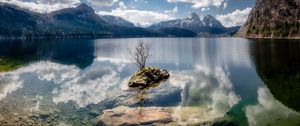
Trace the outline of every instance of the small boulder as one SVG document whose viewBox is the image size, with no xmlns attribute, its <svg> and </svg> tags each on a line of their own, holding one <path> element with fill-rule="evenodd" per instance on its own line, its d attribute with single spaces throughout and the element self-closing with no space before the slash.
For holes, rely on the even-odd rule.
<svg viewBox="0 0 300 126">
<path fill-rule="evenodd" d="M 161 82 L 166 81 L 170 76 L 170 75 L 166 70 L 162 70 L 158 68 L 152 67 L 146 67 L 136 72 L 131 78 L 128 83 L 128 85 L 130 88 L 139 89 L 145 89 L 158 86 Z"/>
</svg>

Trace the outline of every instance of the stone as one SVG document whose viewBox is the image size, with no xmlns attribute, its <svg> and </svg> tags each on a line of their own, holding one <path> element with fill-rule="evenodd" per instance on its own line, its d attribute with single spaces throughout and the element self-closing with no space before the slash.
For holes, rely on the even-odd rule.
<svg viewBox="0 0 300 126">
<path fill-rule="evenodd" d="M 164 125 L 162 124 L 167 124 L 173 121 L 172 118 L 171 112 L 169 109 L 153 107 L 149 107 L 131 108 L 122 106 L 111 110 L 105 110 L 100 120 L 97 125 L 99 126 L 106 125 L 122 126 L 123 125 L 145 125 L 158 124 Z"/>
<path fill-rule="evenodd" d="M 5 120 L 3 116 L 0 114 L 0 122 L 3 122 Z"/>
<path fill-rule="evenodd" d="M 219 119 L 224 117 L 224 114 L 211 113 L 206 109 L 208 108 L 203 106 L 185 107 L 182 106 L 178 107 L 139 107 L 133 108 L 122 106 L 112 109 L 104 110 L 102 115 L 99 120 L 97 124 L 97 126 L 102 126 L 111 125 L 115 126 L 134 125 L 162 125 L 166 126 L 183 125 L 212 125 Z"/>
<path fill-rule="evenodd" d="M 162 70 L 158 68 L 152 67 L 146 67 L 136 72 L 131 78 L 128 83 L 128 85 L 130 88 L 139 89 L 145 89 L 158 86 L 161 82 L 166 81 L 170 76 L 170 75 L 166 70 Z"/>
</svg>

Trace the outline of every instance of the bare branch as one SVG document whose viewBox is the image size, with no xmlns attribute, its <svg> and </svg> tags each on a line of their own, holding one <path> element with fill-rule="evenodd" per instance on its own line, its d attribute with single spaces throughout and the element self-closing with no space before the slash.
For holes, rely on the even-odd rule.
<svg viewBox="0 0 300 126">
<path fill-rule="evenodd" d="M 150 53 L 151 49 L 151 45 L 147 44 L 146 44 L 142 41 L 140 40 L 136 47 L 135 46 L 135 51 L 133 54 L 132 52 L 129 48 L 129 52 L 133 59 L 135 64 L 140 68 L 138 69 L 143 69 L 146 65 L 147 59 L 150 58 L 151 54 Z"/>
</svg>

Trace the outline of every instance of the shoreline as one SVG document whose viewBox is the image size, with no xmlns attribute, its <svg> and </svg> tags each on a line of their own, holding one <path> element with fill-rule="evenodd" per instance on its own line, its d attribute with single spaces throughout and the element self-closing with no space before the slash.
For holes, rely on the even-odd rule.
<svg viewBox="0 0 300 126">
<path fill-rule="evenodd" d="M 122 38 L 239 38 L 237 37 L 231 36 L 227 36 L 211 37 L 184 37 L 168 36 L 124 36 L 114 37 L 116 36 L 112 37 L 108 36 L 104 37 L 95 37 L 89 36 L 85 36 L 83 37 L 42 37 L 30 38 L 14 37 L 11 38 L 7 37 L 3 37 L 1 38 L 0 36 L 0 41 L 3 40 L 35 40 L 52 39 L 81 39 L 85 38 L 96 39 L 109 39 L 113 38 L 117 39 Z"/>
<path fill-rule="evenodd" d="M 197 37 L 178 37 L 162 36 L 123 36 L 115 37 L 117 36 L 112 37 L 108 36 L 104 37 L 99 37 L 87 36 L 81 37 L 83 36 L 78 37 L 80 36 L 76 37 L 38 37 L 30 38 L 14 37 L 3 37 L 1 38 L 0 36 L 0 40 L 32 40 L 47 39 L 81 39 L 85 38 L 98 39 L 120 38 L 199 38 Z"/>
<path fill-rule="evenodd" d="M 300 40 L 300 36 L 298 37 L 280 37 L 276 38 L 270 37 L 260 37 L 256 36 L 258 37 L 252 36 L 235 36 L 233 37 L 240 38 L 255 39 L 263 39 L 278 40 Z"/>
<path fill-rule="evenodd" d="M 183 37 L 177 36 L 104 36 L 100 37 L 94 36 L 68 36 L 64 37 L 35 37 L 31 38 L 21 37 L 0 37 L 0 41 L 3 40 L 37 40 L 54 39 L 90 39 L 109 39 L 116 38 L 114 39 L 127 38 L 236 38 L 253 39 L 263 39 L 268 40 L 266 39 L 273 40 L 300 40 L 300 37 L 293 37 L 291 38 L 287 37 L 281 38 L 263 37 L 244 36 L 223 36 L 207 37 L 195 36 L 197 37 L 181 36 Z"/>
</svg>

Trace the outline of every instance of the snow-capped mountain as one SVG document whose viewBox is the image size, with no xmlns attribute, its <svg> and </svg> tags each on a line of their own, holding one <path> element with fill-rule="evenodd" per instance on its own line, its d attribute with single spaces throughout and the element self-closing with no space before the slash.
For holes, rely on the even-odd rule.
<svg viewBox="0 0 300 126">
<path fill-rule="evenodd" d="M 187 29 L 197 33 L 204 32 L 212 32 L 223 33 L 226 28 L 216 19 L 212 16 L 211 15 L 201 16 L 195 13 L 191 13 L 187 18 L 181 19 L 172 20 L 168 21 L 164 21 L 153 25 L 148 28 L 151 28 L 156 29 L 165 27 L 168 28 L 172 27 L 179 28 Z"/>
<path fill-rule="evenodd" d="M 113 16 L 109 15 L 101 15 L 100 17 L 105 21 L 110 24 L 112 25 L 123 26 L 130 27 L 134 27 L 136 26 L 132 23 L 120 17 Z"/>
</svg>

